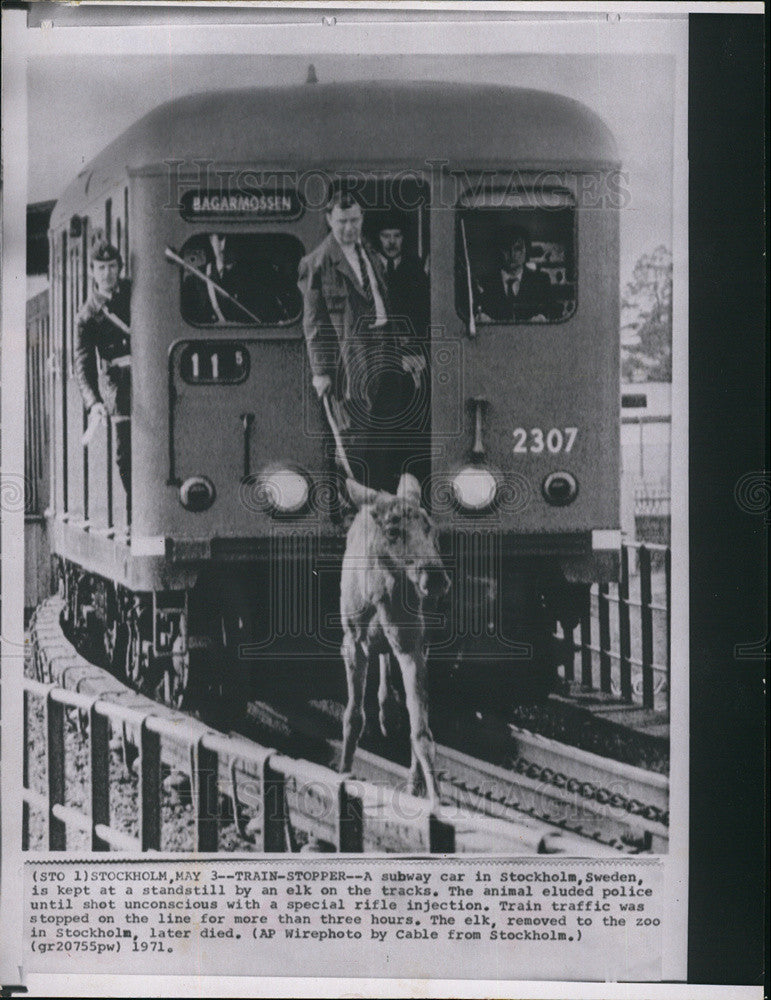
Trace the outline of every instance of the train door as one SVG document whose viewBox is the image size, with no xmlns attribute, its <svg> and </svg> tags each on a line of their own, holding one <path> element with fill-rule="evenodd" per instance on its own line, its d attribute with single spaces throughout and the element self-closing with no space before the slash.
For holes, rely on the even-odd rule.
<svg viewBox="0 0 771 1000">
<path fill-rule="evenodd" d="M 76 412 L 82 413 L 82 428 L 78 435 L 82 452 L 82 488 L 84 517 L 92 530 L 123 534 L 128 526 L 125 492 L 123 488 L 117 462 L 117 420 L 114 416 L 92 428 L 81 402 L 75 399 Z M 124 262 L 124 275 L 128 266 L 127 226 L 126 217 L 127 198 L 123 189 L 118 189 L 113 197 L 107 197 L 102 212 L 92 227 L 83 219 L 84 235 L 82 246 L 82 260 L 79 264 L 83 274 L 84 297 L 88 295 L 90 287 L 90 262 L 88 249 L 97 239 L 105 239 L 119 249 Z"/>
<path fill-rule="evenodd" d="M 431 384 L 430 221 L 431 188 L 416 172 L 402 171 L 394 175 L 370 175 L 342 176 L 332 183 L 332 191 L 339 188 L 353 193 L 363 208 L 362 236 L 377 256 L 382 268 L 389 296 L 389 312 L 391 329 L 400 339 L 403 348 L 394 353 L 393 363 L 410 388 L 401 395 L 401 410 L 389 418 L 393 420 L 393 431 L 389 438 L 389 448 L 398 454 L 401 471 L 412 473 L 424 487 L 425 497 L 429 499 L 431 440 L 430 407 Z M 420 358 L 420 365 L 403 370 L 404 355 Z"/>
</svg>

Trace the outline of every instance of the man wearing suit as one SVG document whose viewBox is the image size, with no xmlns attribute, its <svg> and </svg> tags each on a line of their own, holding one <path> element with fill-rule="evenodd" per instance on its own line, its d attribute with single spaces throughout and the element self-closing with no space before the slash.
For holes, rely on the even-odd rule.
<svg viewBox="0 0 771 1000">
<path fill-rule="evenodd" d="M 303 323 L 314 389 L 320 397 L 328 393 L 346 430 L 346 452 L 358 479 L 374 488 L 395 492 L 402 469 L 404 454 L 395 446 L 404 427 L 404 388 L 406 381 L 419 382 L 419 354 L 406 327 L 390 323 L 390 302 L 385 275 L 377 253 L 362 236 L 363 211 L 352 193 L 336 190 L 327 206 L 326 217 L 330 232 L 320 245 L 300 261 L 298 281 L 304 304 Z"/>
<path fill-rule="evenodd" d="M 526 266 L 530 251 L 530 236 L 523 227 L 515 226 L 503 230 L 499 236 L 497 248 L 498 269 L 477 283 L 477 294 L 474 302 L 476 319 L 481 322 L 521 323 L 553 321 L 556 317 L 551 282 L 548 276 Z"/>
</svg>

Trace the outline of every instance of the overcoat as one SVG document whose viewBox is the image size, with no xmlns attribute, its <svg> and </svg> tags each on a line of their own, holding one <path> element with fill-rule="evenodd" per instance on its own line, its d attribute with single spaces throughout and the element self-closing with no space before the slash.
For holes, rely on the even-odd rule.
<svg viewBox="0 0 771 1000">
<path fill-rule="evenodd" d="M 358 408 L 373 405 L 379 389 L 379 374 L 401 368 L 401 357 L 414 347 L 407 329 L 400 333 L 392 328 L 372 328 L 373 310 L 360 283 L 334 236 L 330 233 L 316 249 L 302 259 L 299 266 L 298 283 L 303 296 L 303 324 L 312 375 L 327 375 L 332 379 L 335 395 Z M 391 307 L 382 266 L 378 256 L 366 241 L 362 241 L 378 284 L 378 289 L 388 314 Z"/>
</svg>

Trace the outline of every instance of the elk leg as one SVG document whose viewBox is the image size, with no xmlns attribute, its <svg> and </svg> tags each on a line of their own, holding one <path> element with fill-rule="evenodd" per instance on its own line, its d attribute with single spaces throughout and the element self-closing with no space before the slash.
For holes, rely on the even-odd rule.
<svg viewBox="0 0 771 1000">
<path fill-rule="evenodd" d="M 341 650 L 346 670 L 348 693 L 348 700 L 343 718 L 343 746 L 340 767 L 341 773 L 348 773 L 351 769 L 352 762 L 365 722 L 364 702 L 367 674 L 367 654 L 361 643 L 356 641 L 351 631 L 346 630 Z"/>
<path fill-rule="evenodd" d="M 396 652 L 403 677 L 406 701 L 410 722 L 412 757 L 410 778 L 412 792 L 416 793 L 420 771 L 422 770 L 429 799 L 434 806 L 440 801 L 435 766 L 435 745 L 428 722 L 427 699 L 427 671 L 425 659 L 420 651 L 410 653 L 404 652 Z"/>
<path fill-rule="evenodd" d="M 398 725 L 398 706 L 390 672 L 392 668 L 391 653 L 380 653 L 379 658 L 379 685 L 378 690 L 379 712 L 379 722 L 381 731 L 386 737 L 393 733 Z"/>
</svg>

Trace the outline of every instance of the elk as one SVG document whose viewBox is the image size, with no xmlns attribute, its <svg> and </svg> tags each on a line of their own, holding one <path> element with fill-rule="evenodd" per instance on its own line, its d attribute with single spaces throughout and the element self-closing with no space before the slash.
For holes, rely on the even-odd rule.
<svg viewBox="0 0 771 1000">
<path fill-rule="evenodd" d="M 415 478 L 407 474 L 402 476 L 396 495 L 372 490 L 348 478 L 347 491 L 358 510 L 348 531 L 341 578 L 341 613 L 344 635 L 341 650 L 346 669 L 348 700 L 343 719 L 343 744 L 340 771 L 348 774 L 365 722 L 364 701 L 369 662 L 377 654 L 380 658 L 380 682 L 378 691 L 380 728 L 387 736 L 394 694 L 389 673 L 390 651 L 400 666 L 410 724 L 411 755 L 410 790 L 415 795 L 421 790 L 421 774 L 432 806 L 439 803 L 434 740 L 428 724 L 426 642 L 426 613 L 448 589 L 450 582 L 441 560 L 432 523 L 420 504 L 420 489 Z"/>
</svg>

